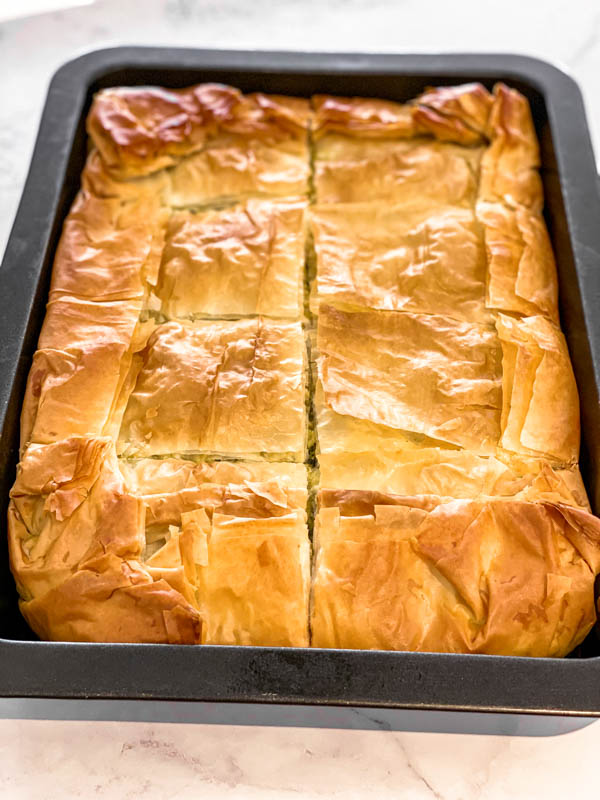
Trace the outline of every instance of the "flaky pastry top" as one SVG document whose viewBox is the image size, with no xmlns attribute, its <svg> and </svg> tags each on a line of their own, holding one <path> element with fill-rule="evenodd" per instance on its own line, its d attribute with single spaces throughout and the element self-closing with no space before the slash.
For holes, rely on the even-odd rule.
<svg viewBox="0 0 600 800">
<path fill-rule="evenodd" d="M 107 165 L 116 176 L 125 177 L 147 174 L 173 164 L 177 159 L 201 149 L 212 139 L 224 134 L 260 139 L 273 143 L 286 139 L 302 139 L 306 137 L 310 112 L 307 100 L 260 93 L 244 95 L 235 88 L 218 84 L 201 84 L 187 89 L 168 89 L 153 87 L 134 87 L 106 89 L 96 94 L 87 121 L 88 133 Z"/>
</svg>

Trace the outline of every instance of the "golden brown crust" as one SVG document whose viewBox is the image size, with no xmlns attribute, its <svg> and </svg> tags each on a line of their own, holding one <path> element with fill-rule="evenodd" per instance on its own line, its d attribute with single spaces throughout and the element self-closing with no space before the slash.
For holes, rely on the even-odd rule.
<svg viewBox="0 0 600 800">
<path fill-rule="evenodd" d="M 306 488 L 291 490 L 275 479 L 261 484 L 189 487 L 171 495 L 154 495 L 143 498 L 148 510 L 146 535 L 153 553 L 145 562 L 150 573 L 163 577 L 174 587 L 180 586 L 195 598 L 204 621 L 203 642 L 209 644 L 229 644 L 287 646 L 308 646 L 308 602 L 310 549 L 304 508 L 307 497 Z"/>
<path fill-rule="evenodd" d="M 122 205 L 131 204 L 135 205 L 139 202 L 156 203 L 166 206 L 170 205 L 171 170 L 162 170 L 152 174 L 129 179 L 120 180 L 114 177 L 107 168 L 98 150 L 94 147 L 89 153 L 81 175 L 81 183 L 82 191 L 101 199 L 118 199 Z"/>
<path fill-rule="evenodd" d="M 415 106 L 377 98 L 341 97 L 322 95 L 313 96 L 312 100 L 315 111 L 314 137 L 317 141 L 328 133 L 335 132 L 354 137 L 371 138 L 406 139 L 421 135 L 430 135 L 441 141 L 448 141 L 467 146 L 484 143 L 492 97 L 481 84 L 466 84 L 462 86 L 448 87 L 428 90 L 415 101 Z"/>
<path fill-rule="evenodd" d="M 55 444 L 30 446 L 25 453 L 12 491 L 9 512 L 9 539 L 11 566 L 22 599 L 21 609 L 32 627 L 42 638 L 91 641 L 199 641 L 200 625 L 198 614 L 181 595 L 162 583 L 151 586 L 152 578 L 138 562 L 144 547 L 144 503 L 126 492 L 117 464 L 113 444 L 110 439 L 71 437 Z"/>
<path fill-rule="evenodd" d="M 316 143 L 314 170 L 314 182 L 317 203 L 343 203 L 381 201 L 391 204 L 408 204 L 416 197 L 433 205 L 452 205 L 471 208 L 477 195 L 479 164 L 484 147 L 465 148 L 452 143 L 422 139 L 382 139 L 352 138 L 331 132 Z"/>
<path fill-rule="evenodd" d="M 198 509 L 204 509 L 210 519 L 216 514 L 223 514 L 235 517 L 258 519 L 282 516 L 296 509 L 305 509 L 308 497 L 306 486 L 300 487 L 289 487 L 278 478 L 248 485 L 223 485 L 205 484 L 195 487 L 189 487 L 176 492 L 165 492 L 142 496 L 146 510 L 146 526 L 169 525 L 181 526 L 182 515 Z"/>
<path fill-rule="evenodd" d="M 119 438 L 120 453 L 140 456 L 194 452 L 242 457 L 260 457 L 261 453 L 275 454 L 299 461 L 304 459 L 305 437 L 305 346 L 300 323 L 280 322 L 257 318 L 245 320 L 189 323 L 171 322 L 158 326 L 136 360 L 137 378 L 126 409 Z"/>
<path fill-rule="evenodd" d="M 78 195 L 66 219 L 54 264 L 50 293 L 50 298 L 63 294 L 94 301 L 132 300 L 145 298 L 148 285 L 156 282 L 163 243 L 167 211 L 160 207 L 156 196 L 142 196 L 137 200 L 125 204 L 121 198 L 101 198 L 82 190 Z"/>
<path fill-rule="evenodd" d="M 234 317 L 260 315 L 276 317 L 299 318 L 302 313 L 303 268 L 304 264 L 304 214 L 307 201 L 297 200 L 275 202 L 268 200 L 249 200 L 244 204 L 220 210 L 212 210 L 202 213 L 175 212 L 170 217 L 158 280 L 155 292 L 160 304 L 160 310 L 169 318 L 194 317 Z"/>
<path fill-rule="evenodd" d="M 411 110 L 416 128 L 419 133 L 433 135 L 438 141 L 453 142 L 465 146 L 481 145 L 485 140 L 481 135 L 467 126 L 458 118 L 441 114 L 434 109 L 423 106 L 419 106 Z"/>
<path fill-rule="evenodd" d="M 398 203 L 389 186 L 400 182 L 404 172 L 425 169 L 424 154 L 431 152 L 430 160 L 432 183 L 454 188 L 451 196 L 456 196 L 458 172 L 432 155 L 445 143 L 460 144 L 464 155 L 480 155 L 479 145 L 490 144 L 483 150 L 479 198 L 489 202 L 503 202 L 512 207 L 524 206 L 539 214 L 543 205 L 543 191 L 538 170 L 540 163 L 539 148 L 528 100 L 518 92 L 500 83 L 494 87 L 493 97 L 481 84 L 468 84 L 458 87 L 444 87 L 428 90 L 416 100 L 413 107 L 382 100 L 317 96 L 314 100 L 316 107 L 317 156 L 315 182 L 319 202 L 343 202 L 368 200 L 375 184 L 378 198 Z M 340 155 L 338 165 L 327 156 L 333 145 Z M 336 188 L 334 170 L 340 183 L 350 184 L 343 197 L 341 185 Z M 352 166 L 343 163 L 341 153 L 345 139 L 345 157 L 355 162 Z M 419 143 L 418 135 L 432 136 L 436 141 Z M 419 156 L 414 164 L 407 160 L 406 150 Z M 351 137 L 362 140 L 359 147 Z"/>
<path fill-rule="evenodd" d="M 317 301 L 383 310 L 408 311 L 443 314 L 460 319 L 482 322 L 486 320 L 485 301 L 486 265 L 485 249 L 472 211 L 450 206 L 435 208 L 417 203 L 411 206 L 391 207 L 383 203 L 317 205 L 311 209 L 310 218 L 317 259 Z"/>
<path fill-rule="evenodd" d="M 207 538 L 205 563 L 198 569 L 200 608 L 207 623 L 202 641 L 209 644 L 269 646 L 309 646 L 308 611 L 310 576 L 310 545 L 303 511 L 296 511 L 284 516 L 262 519 L 250 519 L 214 514 L 210 528 L 204 523 L 205 534 Z M 184 518 L 184 525 L 198 525 L 198 511 Z"/>
<path fill-rule="evenodd" d="M 308 195 L 310 174 L 308 142 L 301 140 L 280 143 L 277 147 L 258 141 L 228 135 L 212 141 L 204 150 L 185 156 L 172 167 L 147 175 L 118 181 L 106 167 L 97 149 L 90 153 L 82 175 L 82 186 L 90 193 L 105 199 L 117 198 L 129 202 L 141 200 L 158 202 L 172 209 L 199 208 L 236 202 L 255 197 L 272 198 L 302 197 Z"/>
<path fill-rule="evenodd" d="M 313 95 L 312 102 L 315 112 L 313 137 L 317 140 L 327 133 L 336 132 L 351 136 L 379 138 L 412 138 L 417 132 L 410 106 L 387 100 L 375 98 L 341 97 L 325 95 Z"/>
<path fill-rule="evenodd" d="M 121 178 L 147 174 L 172 165 L 180 158 L 203 148 L 212 139 L 223 133 L 274 143 L 288 139 L 306 139 L 310 112 L 307 100 L 258 93 L 244 96 L 234 88 L 217 84 L 203 84 L 186 89 L 170 90 L 155 87 L 145 88 L 113 88 L 104 90 L 95 95 L 87 123 L 88 132 L 110 170 Z"/>
<path fill-rule="evenodd" d="M 135 558 L 142 551 L 144 512 L 141 501 L 125 493 L 110 440 L 73 437 L 52 445 L 33 445 L 28 448 L 20 465 L 16 481 L 11 493 L 10 523 L 11 561 L 22 596 L 29 597 L 42 594 L 60 583 L 82 563 L 108 552 L 122 558 Z"/>
<path fill-rule="evenodd" d="M 110 432 L 117 398 L 131 362 L 133 341 L 141 304 L 140 300 L 122 300 L 99 303 L 67 296 L 56 296 L 49 304 L 28 380 L 21 418 L 21 437 L 22 449 L 28 442 L 49 443 L 74 435 L 101 435 Z"/>
<path fill-rule="evenodd" d="M 460 121 L 473 132 L 485 137 L 488 131 L 488 121 L 493 102 L 493 97 L 481 83 L 471 83 L 457 86 L 431 87 L 418 97 L 415 102 L 418 108 L 423 107 L 437 112 L 440 116 Z"/>
<path fill-rule="evenodd" d="M 496 323 L 502 346 L 503 382 L 502 433 L 500 445 L 507 450 L 519 454 L 548 457 L 564 464 L 576 463 L 579 455 L 580 433 L 578 392 L 565 339 L 560 329 L 543 316 L 516 319 L 500 314 Z"/>
<path fill-rule="evenodd" d="M 541 212 L 543 205 L 543 190 L 538 170 L 540 163 L 539 146 L 529 104 L 525 97 L 515 90 L 509 88 L 503 84 L 497 84 L 494 88 L 494 101 L 488 123 L 488 134 L 491 144 L 486 150 L 481 161 L 481 177 L 479 191 L 479 199 L 491 202 L 501 201 L 512 207 L 524 206 L 534 212 Z"/>
<path fill-rule="evenodd" d="M 152 580 L 149 572 L 133 561 L 123 561 L 107 555 L 87 563 L 71 577 L 42 597 L 20 602 L 20 608 L 31 628 L 43 639 L 59 641 L 145 643 L 168 644 L 200 644 L 202 626 L 198 611 L 164 580 Z"/>
<path fill-rule="evenodd" d="M 600 565 L 600 522 L 587 512 L 549 503 L 529 503 L 501 500 L 439 502 L 417 498 L 397 498 L 349 492 L 338 504 L 321 510 L 318 521 L 318 550 L 313 583 L 312 628 L 314 646 L 547 656 L 566 656 L 585 636 L 595 621 L 593 582 Z"/>
<path fill-rule="evenodd" d="M 545 315 L 558 325 L 558 286 L 556 266 L 548 233 L 542 216 L 522 207 L 512 209 L 499 203 L 478 202 L 476 209 L 477 218 L 483 226 L 487 256 L 487 270 L 488 274 L 486 303 L 489 308 L 527 316 L 540 314 Z"/>
<path fill-rule="evenodd" d="M 319 372 L 326 403 L 336 412 L 400 430 L 420 434 L 484 454 L 494 452 L 500 435 L 501 377 L 500 348 L 497 336 L 491 328 L 435 315 L 375 311 L 349 312 L 323 305 L 320 309 L 318 334 Z M 413 369 L 416 362 L 420 370 Z"/>
<path fill-rule="evenodd" d="M 171 526 L 168 541 L 146 561 L 149 571 L 165 577 L 170 582 L 197 586 L 197 601 L 204 621 L 203 642 L 209 644 L 227 644 L 287 646 L 308 646 L 309 541 L 306 528 L 304 511 L 289 509 L 275 517 L 230 516 L 214 511 L 208 516 L 206 507 L 199 507 L 182 513 L 179 530 Z"/>
<path fill-rule="evenodd" d="M 310 173 L 308 146 L 305 140 L 295 140 L 281 143 L 277 148 L 266 143 L 227 135 L 210 143 L 208 147 L 183 159 L 172 168 L 166 172 L 164 189 L 170 205 L 175 208 L 196 207 L 239 201 L 249 197 L 298 197 L 308 194 Z"/>
<path fill-rule="evenodd" d="M 322 383 L 317 374 L 317 365 L 312 364 L 315 385 L 313 399 L 317 441 L 317 453 L 322 454 L 377 452 L 402 452 L 427 447 L 440 447 L 444 444 L 421 434 L 412 433 L 346 414 L 337 413 L 326 401 Z M 313 355 L 317 358 L 316 343 L 313 347 Z"/>
<path fill-rule="evenodd" d="M 228 485 L 242 485 L 262 483 L 276 478 L 288 486 L 295 488 L 307 487 L 307 469 L 305 464 L 289 462 L 247 461 L 204 461 L 198 462 L 176 458 L 155 459 L 120 460 L 119 466 L 128 490 L 136 496 L 161 495 L 197 488 L 205 484 Z"/>
<path fill-rule="evenodd" d="M 559 468 L 539 459 L 526 458 L 521 460 L 504 455 L 483 457 L 468 451 L 414 446 L 410 449 L 375 449 L 351 453 L 342 451 L 319 454 L 320 477 L 319 484 L 322 489 L 377 491 L 407 496 L 420 495 L 431 495 L 461 499 L 474 499 L 484 496 L 502 496 L 534 501 L 541 500 L 564 503 L 589 509 L 589 505 L 579 470 L 576 466 L 567 468 Z M 373 444 L 367 440 L 366 445 Z"/>
</svg>

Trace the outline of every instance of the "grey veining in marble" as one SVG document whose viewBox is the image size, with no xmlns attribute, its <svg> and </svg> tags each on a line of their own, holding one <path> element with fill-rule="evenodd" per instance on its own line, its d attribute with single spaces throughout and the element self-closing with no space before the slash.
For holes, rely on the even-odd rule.
<svg viewBox="0 0 600 800">
<path fill-rule="evenodd" d="M 148 800 L 207 798 L 244 798 L 260 800 L 291 797 L 307 800 L 325 797 L 348 799 L 393 798 L 457 800 L 524 798 L 562 799 L 566 796 L 592 796 L 597 777 L 596 755 L 600 738 L 600 726 L 596 723 L 564 736 L 537 738 L 457 735 L 376 730 L 349 730 L 148 723 L 17 721 L 0 721 L 0 797 L 16 800 L 45 800 L 49 797 L 68 798 L 144 798 Z"/>
</svg>

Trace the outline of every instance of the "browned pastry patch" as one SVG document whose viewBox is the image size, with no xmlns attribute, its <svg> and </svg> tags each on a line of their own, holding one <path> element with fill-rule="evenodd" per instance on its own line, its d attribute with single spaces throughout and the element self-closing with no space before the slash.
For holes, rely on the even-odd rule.
<svg viewBox="0 0 600 800">
<path fill-rule="evenodd" d="M 195 491 L 205 484 L 213 484 L 221 486 L 232 484 L 236 486 L 263 483 L 276 479 L 288 486 L 306 489 L 307 477 L 307 467 L 304 463 L 257 461 L 196 461 L 178 458 L 144 459 L 120 460 L 119 466 L 128 490 L 134 495 L 145 498 L 175 494 L 189 490 Z"/>
<path fill-rule="evenodd" d="M 600 567 L 600 522 L 588 512 L 553 503 L 533 503 L 494 499 L 474 501 L 386 496 L 375 493 L 322 493 L 316 531 L 317 551 L 313 577 L 312 638 L 313 646 L 546 656 L 565 656 L 582 640 L 595 622 L 594 578 Z"/>
<path fill-rule="evenodd" d="M 317 259 L 316 301 L 351 307 L 444 314 L 459 319 L 481 322 L 485 321 L 486 254 L 477 223 L 471 210 L 446 206 L 437 207 L 416 202 L 411 205 L 391 206 L 378 202 L 372 203 L 317 205 L 311 209 L 310 218 Z"/>
<path fill-rule="evenodd" d="M 432 87 L 427 89 L 419 96 L 415 102 L 417 110 L 426 109 L 436 112 L 440 116 L 452 120 L 458 121 L 482 137 L 486 137 L 488 133 L 488 122 L 491 109 L 493 105 L 493 97 L 481 83 L 471 83 L 457 86 Z"/>
<path fill-rule="evenodd" d="M 502 84 L 497 84 L 494 88 L 494 101 L 489 117 L 487 134 L 491 144 L 486 150 L 481 162 L 481 179 L 478 198 L 487 201 L 495 202 L 500 201 L 511 207 L 523 206 L 538 214 L 543 209 L 543 189 L 539 173 L 540 161 L 539 146 L 529 104 L 524 96 Z"/>
<path fill-rule="evenodd" d="M 233 516 L 214 512 L 210 520 L 204 507 L 181 514 L 181 531 L 173 530 L 169 541 L 148 560 L 149 570 L 171 570 L 191 559 L 186 554 L 186 542 L 193 542 L 198 601 L 201 614 L 206 623 L 203 629 L 203 644 L 217 644 L 267 646 L 308 646 L 308 605 L 310 578 L 310 549 L 304 510 L 297 509 L 275 516 Z"/>
<path fill-rule="evenodd" d="M 202 642 L 213 644 L 308 646 L 308 600 L 310 577 L 310 549 L 305 510 L 307 502 L 306 469 L 303 465 L 289 465 L 278 473 L 256 464 L 230 464 L 226 470 L 223 464 L 194 465 L 181 460 L 171 459 L 166 462 L 139 461 L 128 470 L 130 477 L 135 476 L 138 491 L 157 490 L 141 496 L 146 510 L 146 530 L 145 567 L 155 580 L 164 579 L 183 594 L 186 585 L 195 587 L 195 597 L 204 622 Z M 159 473 L 167 478 L 159 487 L 154 484 Z M 207 481 L 222 480 L 220 484 Z"/>
<path fill-rule="evenodd" d="M 296 319 L 301 316 L 303 308 L 304 230 L 305 201 L 297 200 L 274 202 L 270 200 L 250 200 L 240 205 L 201 213 L 177 212 L 170 217 L 158 280 L 155 291 L 162 313 L 171 318 L 200 317 L 226 318 L 259 315 Z"/>
<path fill-rule="evenodd" d="M 496 325 L 502 344 L 502 370 L 503 394 L 501 447 L 519 454 L 543 456 L 567 464 L 576 462 L 579 454 L 580 436 L 579 405 L 578 391 L 569 356 L 566 342 L 561 331 L 543 316 L 520 319 L 499 315 Z"/>
<path fill-rule="evenodd" d="M 420 434 L 484 454 L 493 454 L 500 436 L 501 384 L 501 360 L 500 342 L 493 328 L 459 321 L 438 315 L 374 311 L 346 312 L 323 304 L 320 308 L 318 335 L 319 376 L 324 392 L 325 402 L 336 412 L 407 432 Z"/>
<path fill-rule="evenodd" d="M 511 454 L 499 452 L 496 456 L 480 456 L 467 450 L 415 445 L 410 443 L 398 449 L 374 447 L 375 442 L 365 434 L 363 442 L 365 450 L 350 452 L 339 449 L 335 452 L 321 452 L 318 457 L 320 469 L 319 484 L 321 488 L 374 491 L 411 496 L 419 494 L 461 499 L 476 499 L 483 496 L 513 497 L 523 500 L 561 502 L 589 509 L 589 503 L 578 466 L 560 467 L 542 459 L 518 458 Z"/>
<path fill-rule="evenodd" d="M 236 202 L 251 197 L 296 197 L 308 195 L 310 174 L 308 145 L 305 139 L 281 143 L 276 147 L 263 142 L 228 135 L 212 142 L 203 150 L 186 157 L 164 173 L 165 189 L 169 204 L 174 208 L 199 207 Z"/>
<path fill-rule="evenodd" d="M 387 100 L 376 98 L 340 97 L 325 95 L 314 95 L 312 101 L 315 112 L 313 137 L 317 141 L 327 133 L 336 132 L 352 136 L 379 138 L 413 138 L 417 132 L 411 108 L 407 105 Z"/>
<path fill-rule="evenodd" d="M 49 304 L 28 380 L 21 420 L 21 439 L 23 448 L 28 442 L 47 443 L 54 442 L 73 435 L 101 435 L 112 432 L 115 416 L 117 399 L 130 367 L 141 303 L 141 299 L 112 301 L 100 303 L 67 296 L 56 296 Z"/>
<path fill-rule="evenodd" d="M 383 139 L 355 138 L 332 132 L 317 142 L 314 166 L 314 182 L 317 203 L 340 203 L 381 201 L 390 204 L 405 204 L 417 197 L 424 203 L 472 207 L 477 194 L 479 166 L 484 147 L 465 148 L 455 144 L 423 138 L 405 139 Z"/>
<path fill-rule="evenodd" d="M 421 135 L 431 135 L 441 141 L 448 141 L 467 146 L 485 143 L 487 118 L 492 100 L 491 96 L 481 84 L 466 84 L 459 87 L 446 87 L 428 90 L 416 100 L 414 105 L 376 98 L 344 97 L 317 95 L 312 98 L 315 111 L 314 126 L 314 137 L 317 141 L 328 133 L 337 132 L 351 137 L 408 139 Z"/>
<path fill-rule="evenodd" d="M 162 644 L 200 644 L 202 624 L 198 611 L 165 580 L 152 578 L 150 571 L 134 561 L 123 561 L 108 554 L 85 563 L 75 574 L 43 596 L 21 604 L 21 609 L 30 626 L 42 639 L 60 641 L 145 643 Z"/>
<path fill-rule="evenodd" d="M 487 257 L 487 283 L 486 304 L 489 308 L 526 316 L 547 315 L 553 322 L 558 323 L 558 285 L 555 260 L 544 220 L 540 215 L 520 206 L 512 209 L 500 203 L 478 202 L 476 209 L 477 220 L 483 225 Z"/>
<path fill-rule="evenodd" d="M 104 90 L 95 95 L 87 123 L 88 132 L 110 170 L 117 176 L 123 178 L 146 174 L 174 164 L 179 158 L 199 150 L 219 135 L 230 134 L 274 144 L 286 139 L 301 140 L 306 138 L 310 113 L 308 100 L 259 93 L 244 96 L 237 89 L 219 84 L 202 84 L 187 89 L 173 90 L 153 87 L 143 88 L 113 88 Z"/>
<path fill-rule="evenodd" d="M 21 596 L 21 609 L 32 629 L 43 638 L 60 640 L 192 643 L 200 640 L 200 617 L 192 604 L 163 581 L 155 582 L 140 562 L 145 542 L 143 501 L 127 493 L 117 465 L 112 440 L 104 438 L 71 437 L 55 444 L 30 446 L 25 453 L 11 496 L 9 511 L 9 536 L 11 565 Z"/>
<path fill-rule="evenodd" d="M 171 322 L 158 326 L 133 362 L 133 389 L 130 393 L 119 437 L 119 450 L 124 454 L 142 456 L 191 452 L 243 458 L 271 454 L 285 460 L 305 460 L 305 345 L 300 323 L 282 322 L 257 318 L 244 320 L 188 323 Z"/>
<path fill-rule="evenodd" d="M 278 476 L 258 482 L 222 484 L 203 483 L 173 492 L 164 491 L 150 495 L 142 495 L 146 510 L 146 528 L 154 526 L 158 535 L 158 527 L 172 525 L 181 526 L 182 515 L 200 508 L 204 509 L 210 520 L 215 513 L 237 517 L 254 518 L 258 519 L 281 516 L 295 509 L 305 510 L 308 498 L 305 474 L 301 483 L 290 485 L 284 478 Z"/>
<path fill-rule="evenodd" d="M 91 301 L 108 301 L 144 299 L 148 292 L 148 286 L 156 283 L 164 238 L 164 229 L 168 212 L 160 206 L 155 197 L 143 197 L 126 204 L 119 198 L 101 198 L 82 190 L 78 195 L 65 223 L 55 260 L 49 297 L 68 295 Z"/>
</svg>

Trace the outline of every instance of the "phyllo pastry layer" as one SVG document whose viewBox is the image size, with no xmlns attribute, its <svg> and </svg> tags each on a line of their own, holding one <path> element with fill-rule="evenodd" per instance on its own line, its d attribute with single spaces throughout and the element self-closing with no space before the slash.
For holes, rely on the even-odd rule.
<svg viewBox="0 0 600 800">
<path fill-rule="evenodd" d="M 285 515 L 292 510 L 306 510 L 308 497 L 306 468 L 299 474 L 294 474 L 290 469 L 272 470 L 269 478 L 267 470 L 256 470 L 249 462 L 234 466 L 227 478 L 235 478 L 236 482 L 217 483 L 215 479 L 224 477 L 224 473 L 216 470 L 201 472 L 197 470 L 189 471 L 186 485 L 182 488 L 176 488 L 167 481 L 157 491 L 147 492 L 143 485 L 131 493 L 143 500 L 145 508 L 146 546 L 145 556 L 151 555 L 157 548 L 156 543 L 168 538 L 173 526 L 182 527 L 182 515 L 202 508 L 211 518 L 214 513 L 229 515 L 234 517 L 267 518 Z M 242 474 L 254 473 L 255 477 L 261 476 L 262 480 L 242 480 Z M 178 459 L 169 459 L 173 466 Z M 215 481 L 204 480 L 211 476 Z M 179 460 L 180 470 L 184 460 Z M 149 477 L 147 468 L 144 477 Z M 290 465 L 301 467 L 305 465 Z"/>
<path fill-rule="evenodd" d="M 103 197 L 82 189 L 78 194 L 65 222 L 55 259 L 49 296 L 68 295 L 91 301 L 106 301 L 146 299 L 150 286 L 156 282 L 161 256 L 168 211 L 163 207 L 159 196 L 151 192 L 132 198 L 113 196 Z"/>
<path fill-rule="evenodd" d="M 128 490 L 136 496 L 162 496 L 188 490 L 193 491 L 204 484 L 229 485 L 245 485 L 263 483 L 276 478 L 287 486 L 306 489 L 307 481 L 307 467 L 304 463 L 257 461 L 246 462 L 240 461 L 198 461 L 187 459 L 173 458 L 149 459 L 143 458 L 132 460 L 119 459 L 119 466 Z"/>
<path fill-rule="evenodd" d="M 446 498 L 475 499 L 484 496 L 514 497 L 523 500 L 560 502 L 589 509 L 589 503 L 578 466 L 561 467 L 540 459 L 518 458 L 500 451 L 497 456 L 480 456 L 466 450 L 406 444 L 402 449 L 384 448 L 359 452 L 343 452 L 321 453 L 318 458 L 320 467 L 319 486 L 324 489 L 364 490 L 403 495 L 433 495 Z"/>
<path fill-rule="evenodd" d="M 235 202 L 254 197 L 275 197 L 304 196 L 308 194 L 310 172 L 308 162 L 308 148 L 305 140 L 295 141 L 277 147 L 239 137 L 228 137 L 213 143 L 205 150 L 187 157 L 165 173 L 165 191 L 170 205 L 175 208 L 200 207 Z"/>
<path fill-rule="evenodd" d="M 417 196 L 434 204 L 471 207 L 477 195 L 479 165 L 483 151 L 482 147 L 465 148 L 455 144 L 424 139 L 387 139 L 353 138 L 333 133 L 325 136 L 316 143 L 314 182 L 317 203 L 341 203 L 374 201 L 378 200 L 393 204 L 404 204 Z"/>
<path fill-rule="evenodd" d="M 578 392 L 563 332 L 544 316 L 517 318 L 499 314 L 493 326 L 478 325 L 436 315 L 370 311 L 351 312 L 321 305 L 315 357 L 319 364 L 314 398 L 318 447 L 320 453 L 398 451 L 414 447 L 458 446 L 479 455 L 495 455 L 499 449 L 518 455 L 546 459 L 558 465 L 576 465 L 579 448 L 580 429 Z"/>
<path fill-rule="evenodd" d="M 490 145 L 486 150 L 481 163 L 481 175 L 478 197 L 486 201 L 500 201 L 512 208 L 522 206 L 539 213 L 543 207 L 543 188 L 539 172 L 541 161 L 538 141 L 528 101 L 517 91 L 502 84 L 494 86 L 494 101 L 491 108 L 486 130 Z"/>
<path fill-rule="evenodd" d="M 51 445 L 31 445 L 25 452 L 11 496 L 9 511 L 9 537 L 11 565 L 21 597 L 20 607 L 31 628 L 43 639 L 77 641 L 196 643 L 200 642 L 201 620 L 194 603 L 164 580 L 152 576 L 143 564 L 145 512 L 143 502 L 127 492 L 117 464 L 112 441 L 106 438 L 72 437 Z"/>
<path fill-rule="evenodd" d="M 235 88 L 213 84 L 205 84 L 183 90 L 167 90 L 156 88 L 108 89 L 96 94 L 88 120 L 88 132 L 110 175 L 131 189 L 145 184 L 139 178 L 155 174 L 163 197 L 171 207 L 201 206 L 259 195 L 270 196 L 298 196 L 307 194 L 310 176 L 308 134 L 311 113 L 307 99 L 258 94 L 244 96 Z"/>
<path fill-rule="evenodd" d="M 142 456 L 181 453 L 193 453 L 255 459 L 304 460 L 306 436 L 305 407 L 305 341 L 300 323 L 272 321 L 260 317 L 246 320 L 190 323 L 170 322 L 158 326 L 150 336 L 145 347 L 135 356 L 133 385 L 124 415 L 117 448 L 122 454 Z"/>
<path fill-rule="evenodd" d="M 204 483 L 168 494 L 146 496 L 146 565 L 151 574 L 169 581 L 176 588 L 180 583 L 195 587 L 195 594 L 203 621 L 203 642 L 209 644 L 234 644 L 268 646 L 308 646 L 308 604 L 310 577 L 310 550 L 305 509 L 307 497 L 306 486 L 291 488 L 288 481 L 277 478 L 257 483 L 219 485 Z"/>
<path fill-rule="evenodd" d="M 373 311 L 348 312 L 321 304 L 317 337 L 319 374 L 326 404 L 336 412 L 402 431 L 420 434 L 484 454 L 493 452 L 500 437 L 501 387 L 501 354 L 500 341 L 493 327 L 464 322 L 437 315 Z"/>
<path fill-rule="evenodd" d="M 517 91 L 498 82 L 492 94 L 479 84 L 429 89 L 409 105 L 386 100 L 321 96 L 314 97 L 316 148 L 315 181 L 318 202 L 344 202 L 377 198 L 397 201 L 401 192 L 411 185 L 421 196 L 434 197 L 447 203 L 458 204 L 472 196 L 473 186 L 479 199 L 515 207 L 520 206 L 539 212 L 543 206 L 543 189 L 539 173 L 540 159 L 539 146 L 528 100 Z M 456 161 L 459 157 L 473 174 L 473 183 L 466 181 L 466 173 Z M 361 198 L 352 196 L 359 185 L 367 196 Z M 420 186 L 421 178 L 428 175 L 426 187 Z"/>
<path fill-rule="evenodd" d="M 558 324 L 558 287 L 556 266 L 548 233 L 542 216 L 522 207 L 512 209 L 500 203 L 477 202 L 476 218 L 483 227 L 487 261 L 487 280 L 486 303 L 487 308 L 525 316 L 545 315 Z"/>
<path fill-rule="evenodd" d="M 303 306 L 304 234 L 306 201 L 290 199 L 280 201 L 250 200 L 240 205 L 201 213 L 175 212 L 169 219 L 159 276 L 155 292 L 159 310 L 169 318 L 198 318 L 205 317 L 228 318 L 259 315 L 297 319 L 302 315 Z"/>
<path fill-rule="evenodd" d="M 586 511 L 557 503 L 530 503 L 504 499 L 450 500 L 428 497 L 404 497 L 365 492 L 322 492 L 315 532 L 316 561 L 313 576 L 311 625 L 313 646 L 498 654 L 553 657 L 565 655 L 581 642 L 595 622 L 594 579 L 600 568 L 600 521 Z"/>
<path fill-rule="evenodd" d="M 379 139 L 406 139 L 428 135 L 442 141 L 452 142 L 465 146 L 485 144 L 486 127 L 493 102 L 492 95 L 480 84 L 471 83 L 453 87 L 444 87 L 429 90 L 411 103 L 401 103 L 386 99 L 317 95 L 312 98 L 315 110 L 314 125 L 314 137 L 317 141 L 332 133 L 341 133 L 348 137 Z"/>
<path fill-rule="evenodd" d="M 28 442 L 49 443 L 74 435 L 94 435 L 113 434 L 118 398 L 131 366 L 141 303 L 140 299 L 94 302 L 74 297 L 56 295 L 49 304 L 28 380 L 21 419 L 21 435 L 22 449 Z"/>
<path fill-rule="evenodd" d="M 385 310 L 422 312 L 448 315 L 460 319 L 482 322 L 488 317 L 485 307 L 486 259 L 484 243 L 472 210 L 447 206 L 438 206 L 416 201 L 408 205 L 390 206 L 386 203 L 320 205 L 311 209 L 310 218 L 317 259 L 317 301 Z"/>
<path fill-rule="evenodd" d="M 307 147 L 307 132 L 311 113 L 308 101 L 298 98 L 258 93 L 245 95 L 235 88 L 218 84 L 202 84 L 184 89 L 172 90 L 156 87 L 108 88 L 96 94 L 87 121 L 88 132 L 106 164 L 117 177 L 123 178 L 147 174 L 176 164 L 182 157 L 205 150 L 216 142 L 238 137 L 242 141 L 256 141 L 273 148 L 289 146 L 294 142 Z"/>
<path fill-rule="evenodd" d="M 209 528 L 204 521 L 202 512 L 193 512 L 184 520 L 184 526 L 192 524 L 206 535 L 206 559 L 199 571 L 199 601 L 202 615 L 206 622 L 203 643 L 214 644 L 269 646 L 309 646 L 308 615 L 310 580 L 310 543 L 308 538 L 304 512 L 298 510 L 284 516 L 250 519 L 214 514 Z"/>
<path fill-rule="evenodd" d="M 498 315 L 497 328 L 502 344 L 502 386 L 503 398 L 501 447 L 516 453 L 548 457 L 562 463 L 575 463 L 578 459 L 580 439 L 579 401 L 577 387 L 565 339 L 560 329 L 543 316 L 516 319 L 505 315 Z"/>
</svg>

